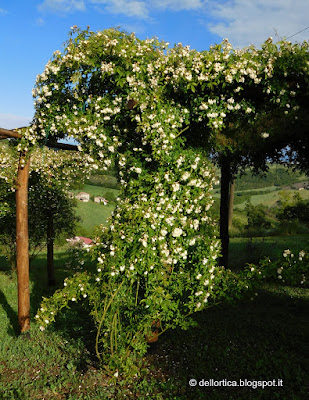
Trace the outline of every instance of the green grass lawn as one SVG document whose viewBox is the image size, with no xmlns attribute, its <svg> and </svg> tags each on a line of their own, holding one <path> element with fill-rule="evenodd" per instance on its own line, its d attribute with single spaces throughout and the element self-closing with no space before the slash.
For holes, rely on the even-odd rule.
<svg viewBox="0 0 309 400">
<path fill-rule="evenodd" d="M 279 199 L 280 199 L 279 194 L 280 190 L 275 187 L 268 187 L 261 189 L 256 189 L 236 191 L 234 199 L 234 210 L 244 210 L 248 200 L 255 206 L 259 204 L 270 207 L 275 206 Z M 309 200 L 309 190 L 290 190 L 285 192 L 290 193 L 291 199 L 294 195 L 299 194 L 302 200 Z M 214 201 L 219 201 L 220 197 L 220 193 L 216 190 L 213 194 Z M 258 193 L 262 191 L 262 194 Z"/>
<path fill-rule="evenodd" d="M 168 400 L 205 399 L 210 400 L 233 399 L 237 400 L 260 399 L 300 400 L 305 398 L 309 388 L 308 342 L 309 330 L 309 289 L 264 284 L 255 298 L 232 305 L 222 304 L 196 314 L 197 326 L 186 331 L 176 330 L 166 332 L 157 343 L 151 345 L 145 358 L 141 374 L 130 383 L 124 381 L 123 377 L 110 379 L 98 367 L 94 350 L 95 330 L 87 308 L 81 308 L 78 304 L 60 314 L 56 323 L 45 332 L 41 332 L 33 321 L 42 296 L 49 296 L 54 290 L 46 287 L 46 254 L 42 253 L 32 264 L 30 270 L 31 288 L 31 335 L 18 335 L 17 316 L 17 287 L 16 276 L 11 274 L 8 266 L 3 257 L 0 258 L 0 400 L 54 400 L 155 399 Z M 245 387 L 189 387 L 189 379 L 204 380 L 264 380 L 283 379 L 283 387 L 256 389 Z M 65 247 L 55 251 L 57 285 L 62 286 L 63 279 L 77 271 L 66 265 L 71 256 Z M 286 241 L 282 238 L 267 238 L 270 247 L 285 248 L 308 243 L 309 236 L 297 236 Z M 235 260 L 241 249 L 245 243 L 235 239 L 231 245 L 231 252 Z M 91 271 L 95 265 L 86 262 L 85 267 Z"/>
<path fill-rule="evenodd" d="M 293 400 L 305 398 L 309 387 L 307 376 L 309 372 L 308 358 L 305 354 L 308 350 L 307 339 L 309 332 L 308 312 L 309 300 L 309 290 L 301 289 L 302 297 L 292 289 L 285 291 L 280 291 L 277 286 L 265 287 L 260 290 L 259 295 L 252 302 L 243 302 L 233 305 L 223 305 L 196 314 L 197 327 L 186 332 L 180 331 L 168 331 L 165 336 L 157 345 L 152 358 L 154 364 L 160 366 L 165 376 L 177 382 L 178 390 L 176 399 L 272 399 Z M 240 387 L 212 387 L 198 386 L 190 388 L 188 384 L 190 379 L 195 379 L 199 382 L 212 379 L 219 381 L 224 379 L 237 381 L 246 379 L 251 380 L 264 380 L 283 379 L 283 387 L 256 389 Z"/>
<path fill-rule="evenodd" d="M 91 201 L 89 202 L 82 202 L 78 201 L 77 208 L 77 215 L 81 220 L 78 225 L 76 233 L 79 236 L 92 236 L 93 232 L 93 229 L 97 226 L 101 224 L 106 225 L 108 216 L 109 217 L 115 206 L 114 204 L 110 204 L 104 205 L 100 203 L 95 203 Z"/>
<path fill-rule="evenodd" d="M 229 257 L 229 263 L 231 268 L 236 269 L 242 268 L 248 263 L 258 263 L 262 258 L 267 257 L 273 260 L 279 258 L 285 249 L 290 249 L 296 254 L 301 250 L 309 251 L 309 234 L 300 234 L 296 235 L 279 236 L 263 237 L 255 237 L 251 239 L 245 238 L 230 238 Z"/>
<path fill-rule="evenodd" d="M 270 207 L 274 206 L 279 199 L 279 192 L 281 191 L 273 191 L 273 190 L 268 193 L 253 195 L 250 196 L 250 200 L 253 206 L 254 205 L 262 204 L 269 207 Z M 309 198 L 309 190 L 300 190 L 302 191 L 294 190 L 289 190 L 288 193 L 290 193 L 292 198 L 297 192 L 303 200 L 308 200 Z M 243 210 L 245 207 L 246 203 L 247 199 L 234 207 L 237 209 Z"/>
<path fill-rule="evenodd" d="M 115 206 L 115 202 L 110 202 L 106 205 L 103 205 L 103 203 L 95 203 L 91 200 L 88 202 L 77 201 L 77 206 L 76 213 L 80 220 L 76 232 L 76 236 L 87 236 L 92 237 L 96 227 L 101 224 L 106 225 L 108 216 L 109 217 Z M 83 188 L 72 190 L 75 194 L 81 191 L 87 192 L 92 196 L 100 196 L 105 197 L 108 193 L 113 195 L 116 200 L 120 190 L 115 189 L 107 188 L 101 186 L 89 185 L 84 185 Z"/>
</svg>

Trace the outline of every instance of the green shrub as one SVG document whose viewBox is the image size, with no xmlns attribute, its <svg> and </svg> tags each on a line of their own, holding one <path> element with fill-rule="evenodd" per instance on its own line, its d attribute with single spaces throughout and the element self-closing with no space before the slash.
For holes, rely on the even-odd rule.
<svg viewBox="0 0 309 400">
<path fill-rule="evenodd" d="M 89 178 L 86 182 L 86 184 L 91 185 L 104 187 L 114 189 L 120 189 L 120 186 L 118 182 L 116 177 L 112 175 L 93 175 L 89 177 Z"/>
<path fill-rule="evenodd" d="M 284 220 L 286 221 L 281 221 L 274 230 L 273 234 L 282 236 L 289 235 L 304 234 L 308 233 L 309 230 L 307 226 L 298 220 Z"/>
<path fill-rule="evenodd" d="M 309 254 L 302 250 L 297 255 L 293 253 L 290 249 L 286 249 L 278 260 L 272 261 L 268 258 L 266 258 L 260 262 L 260 270 L 264 279 L 272 281 L 280 282 L 286 285 L 306 285 L 308 281 L 309 269 Z"/>
<path fill-rule="evenodd" d="M 107 201 L 108 199 L 108 202 L 115 203 L 116 203 L 116 199 L 117 197 L 114 192 L 110 191 L 106 191 L 104 196 Z"/>
<path fill-rule="evenodd" d="M 249 229 L 253 228 L 261 228 L 268 229 L 271 227 L 271 223 L 269 218 L 267 215 L 267 208 L 262 205 L 253 206 L 250 202 L 247 202 L 245 209 L 247 214 L 248 221 L 248 225 L 247 226 Z"/>
<path fill-rule="evenodd" d="M 279 210 L 277 214 L 277 218 L 281 221 L 287 221 L 296 220 L 300 221 L 305 224 L 309 225 L 309 201 L 305 201 L 301 199 L 297 198 L 297 201 L 291 204 L 287 204 L 286 206 Z"/>
<path fill-rule="evenodd" d="M 230 232 L 230 237 L 242 237 L 244 234 L 246 225 L 242 218 L 240 218 L 237 216 L 233 216 L 233 219 L 232 226 L 230 229 L 229 234 Z"/>
</svg>

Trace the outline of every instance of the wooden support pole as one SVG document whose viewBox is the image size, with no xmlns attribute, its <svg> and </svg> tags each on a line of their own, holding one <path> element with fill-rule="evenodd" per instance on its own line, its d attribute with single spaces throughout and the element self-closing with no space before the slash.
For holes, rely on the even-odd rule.
<svg viewBox="0 0 309 400">
<path fill-rule="evenodd" d="M 232 178 L 231 182 L 230 183 L 229 200 L 229 209 L 228 220 L 229 218 L 228 224 L 228 228 L 230 229 L 232 228 L 233 212 L 234 202 L 235 184 L 235 179 Z"/>
<path fill-rule="evenodd" d="M 220 264 L 226 268 L 228 267 L 229 240 L 229 229 L 228 225 L 229 221 L 229 209 L 230 187 L 231 174 L 230 171 L 230 161 L 229 156 L 223 155 L 221 161 L 221 186 L 220 209 L 220 236 L 222 247 L 222 255 L 220 260 Z"/>
<path fill-rule="evenodd" d="M 18 292 L 18 319 L 21 333 L 27 332 L 30 328 L 30 300 L 29 277 L 29 248 L 28 225 L 28 185 L 30 161 L 30 157 L 27 158 L 27 154 L 23 152 L 20 156 L 17 175 L 16 190 L 16 244 L 17 266 Z"/>
</svg>

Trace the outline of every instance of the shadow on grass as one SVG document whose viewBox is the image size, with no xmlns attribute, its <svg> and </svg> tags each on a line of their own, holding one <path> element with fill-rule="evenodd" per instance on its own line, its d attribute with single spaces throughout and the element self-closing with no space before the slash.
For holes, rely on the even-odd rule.
<svg viewBox="0 0 309 400">
<path fill-rule="evenodd" d="M 242 238 L 242 240 L 231 240 L 229 247 L 229 268 L 234 269 L 232 270 L 243 269 L 247 263 L 251 263 L 258 264 L 260 260 L 266 257 L 273 257 L 276 255 L 274 253 L 277 249 L 278 242 L 274 240 L 272 243 L 266 242 L 263 237 L 258 241 L 255 239 L 246 238 Z"/>
<path fill-rule="evenodd" d="M 5 256 L 4 256 L 0 254 L 0 271 L 2 271 L 6 273 L 9 273 L 12 269 Z"/>
<path fill-rule="evenodd" d="M 173 381 L 177 389 L 173 396 L 165 399 L 212 399 L 216 400 L 233 399 L 237 400 L 260 399 L 300 400 L 307 397 L 309 389 L 308 377 L 309 373 L 309 347 L 308 343 L 309 331 L 309 299 L 295 299 L 285 295 L 261 291 L 260 295 L 250 303 L 243 302 L 236 305 L 224 305 L 196 314 L 195 318 L 199 325 L 187 331 L 167 331 L 150 350 L 147 356 L 148 361 L 156 367 L 155 377 L 160 380 Z M 245 379 L 252 381 L 275 381 L 276 387 L 254 388 L 247 386 L 228 387 L 225 381 L 245 382 Z M 218 382 L 215 386 L 206 386 L 211 379 Z M 198 384 L 194 387 L 190 387 L 189 382 L 193 378 Z M 278 386 L 278 379 L 282 379 L 283 387 Z"/>
<path fill-rule="evenodd" d="M 204 399 L 215 400 L 255 400 L 263 399 L 298 400 L 307 398 L 309 369 L 308 353 L 309 319 L 309 299 L 292 298 L 285 293 L 278 290 L 274 293 L 262 289 L 260 295 L 251 302 L 241 302 L 236 305 L 222 305 L 196 314 L 195 319 L 199 325 L 186 331 L 170 331 L 161 336 L 158 342 L 151 347 L 145 359 L 152 368 L 152 376 L 155 380 L 154 388 L 158 395 L 152 393 L 147 397 L 168 400 Z M 87 365 L 95 363 L 95 356 L 93 351 L 95 330 L 89 311 L 78 304 L 73 304 L 70 310 L 66 310 L 57 317 L 57 321 L 52 329 L 68 341 L 74 342 L 74 347 L 87 349 L 83 354 L 74 356 L 74 362 L 78 370 L 87 370 Z M 31 313 L 34 317 L 43 296 L 48 297 L 55 290 L 47 287 L 45 259 L 43 255 L 30 269 L 31 280 L 33 285 L 31 300 Z M 263 381 L 272 382 L 282 378 L 283 387 L 267 387 L 263 389 L 246 386 L 229 387 L 225 386 L 206 386 L 205 382 L 211 379 L 218 382 L 231 381 Z M 61 253 L 55 256 L 58 287 L 62 287 L 63 278 L 77 271 L 69 271 L 65 264 L 67 260 L 67 253 Z M 190 378 L 198 382 L 196 387 L 189 387 Z M 9 308 L 10 318 L 11 322 L 14 316 Z M 151 382 L 147 390 L 151 391 Z"/>
<path fill-rule="evenodd" d="M 87 363 L 96 361 L 95 350 L 95 327 L 92 319 L 90 315 L 90 311 L 86 299 L 83 304 L 71 302 L 69 309 L 65 309 L 58 314 L 55 322 L 49 329 L 59 333 L 64 340 L 78 342 L 84 350 L 79 360 L 77 360 L 77 366 L 79 370 L 85 369 Z M 68 263 L 70 260 L 70 254 L 64 251 L 56 253 L 54 259 L 55 272 L 56 282 L 56 286 L 48 286 L 47 281 L 47 275 L 46 254 L 42 254 L 31 263 L 30 270 L 30 279 L 32 284 L 30 313 L 33 319 L 39 308 L 43 297 L 50 297 L 58 289 L 63 288 L 63 282 L 66 277 L 69 277 L 79 272 L 83 272 L 83 268 L 71 268 Z M 88 270 L 93 270 L 95 267 L 90 263 Z"/>
<path fill-rule="evenodd" d="M 164 400 L 208 399 L 213 400 L 233 400 L 262 399 L 299 400 L 305 398 L 309 389 L 308 384 L 309 368 L 307 339 L 309 335 L 309 299 L 292 298 L 283 293 L 261 290 L 260 295 L 251 302 L 241 302 L 236 305 L 222 305 L 196 314 L 195 318 L 199 326 L 185 331 L 169 331 L 162 335 L 157 343 L 151 346 L 146 357 L 147 362 L 151 367 L 157 393 L 162 393 Z M 86 349 L 87 353 L 75 360 L 78 370 L 87 369 L 87 365 L 95 363 L 94 344 L 95 328 L 88 309 L 74 303 L 70 310 L 66 310 L 58 316 L 52 329 L 69 341 L 80 343 L 81 347 Z M 55 289 L 51 289 L 46 286 L 46 267 L 43 260 L 31 269 L 31 278 L 34 283 L 33 293 L 31 301 L 32 312 L 35 313 L 40 303 L 41 297 L 51 295 Z M 229 381 L 243 382 L 264 381 L 278 383 L 278 379 L 282 379 L 283 387 L 279 386 L 253 389 L 249 386 L 228 387 L 224 386 L 207 386 L 202 384 L 211 379 L 222 382 Z M 66 268 L 67 255 L 63 253 L 56 256 L 56 277 L 60 288 L 64 277 L 74 273 Z M 196 379 L 197 387 L 189 387 L 189 379 Z M 168 382 L 173 382 L 172 388 Z"/>
<path fill-rule="evenodd" d="M 6 298 L 6 297 L 2 291 L 0 289 L 0 303 L 2 307 L 6 313 L 10 323 L 8 326 L 7 332 L 9 335 L 14 337 L 18 335 L 19 330 L 18 321 L 18 316 L 15 310 L 11 307 Z"/>
<path fill-rule="evenodd" d="M 240 238 L 231 238 L 229 249 L 229 267 L 236 270 L 243 267 L 248 263 L 253 263 L 258 264 L 260 260 L 266 257 L 273 259 L 277 259 L 281 256 L 283 251 L 288 248 L 292 249 L 295 254 L 302 250 L 308 249 L 309 243 L 309 234 L 303 234 L 301 235 L 279 236 L 266 237 Z"/>
</svg>

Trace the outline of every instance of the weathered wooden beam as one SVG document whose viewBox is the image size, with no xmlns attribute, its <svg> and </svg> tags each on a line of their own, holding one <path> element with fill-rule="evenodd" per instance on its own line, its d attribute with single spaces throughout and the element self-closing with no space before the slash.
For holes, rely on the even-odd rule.
<svg viewBox="0 0 309 400">
<path fill-rule="evenodd" d="M 230 181 L 229 202 L 229 206 L 228 221 L 228 228 L 230 229 L 232 228 L 233 214 L 234 201 L 235 191 L 235 178 L 231 178 L 233 179 Z"/>
<path fill-rule="evenodd" d="M 29 248 L 28 225 L 28 184 L 30 161 L 30 157 L 26 153 L 22 153 L 19 160 L 16 185 L 16 244 L 17 266 L 18 292 L 18 319 L 21 333 L 24 333 L 30 329 L 30 299 L 29 276 Z"/>
<path fill-rule="evenodd" d="M 78 151 L 78 147 L 76 145 L 72 145 L 63 143 L 52 143 L 48 141 L 46 144 L 47 147 L 58 149 L 64 150 L 77 151 Z"/>
<path fill-rule="evenodd" d="M 78 151 L 78 147 L 75 145 L 68 144 L 64 143 L 59 143 L 48 141 L 44 144 L 48 147 L 53 148 L 65 150 Z M 23 136 L 13 130 L 9 130 L 2 128 L 0 128 L 0 140 L 2 139 L 11 138 L 15 138 L 19 139 Z"/>
<path fill-rule="evenodd" d="M 8 138 L 19 138 L 19 139 L 23 137 L 18 133 L 12 130 L 8 130 L 3 128 L 0 128 L 0 135 L 5 137 Z"/>
<path fill-rule="evenodd" d="M 221 185 L 220 208 L 220 236 L 222 247 L 222 255 L 220 260 L 220 264 L 226 268 L 228 267 L 229 243 L 229 230 L 228 226 L 229 216 L 229 206 L 230 184 L 231 177 L 230 166 L 230 159 L 229 155 L 222 155 L 220 163 L 221 169 L 221 180 L 220 185 Z"/>
</svg>

